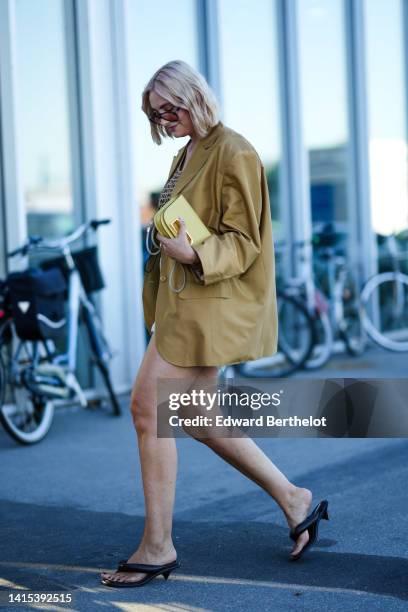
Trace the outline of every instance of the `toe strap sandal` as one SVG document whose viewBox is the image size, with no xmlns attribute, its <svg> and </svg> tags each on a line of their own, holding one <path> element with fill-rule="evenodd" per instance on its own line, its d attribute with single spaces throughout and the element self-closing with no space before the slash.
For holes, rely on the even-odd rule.
<svg viewBox="0 0 408 612">
<path fill-rule="evenodd" d="M 289 537 L 296 542 L 299 537 L 303 532 L 308 531 L 309 539 L 307 543 L 297 555 L 291 555 L 291 559 L 294 561 L 299 559 L 304 553 L 308 549 L 316 542 L 318 535 L 318 527 L 321 519 L 329 520 L 328 510 L 328 501 L 323 499 L 304 520 L 295 527 L 290 530 Z"/>
<path fill-rule="evenodd" d="M 135 581 L 127 581 L 113 580 L 105 578 L 101 579 L 102 584 L 108 586 L 121 588 L 124 587 L 139 587 L 145 585 L 156 577 L 162 574 L 166 580 L 167 580 L 171 572 L 180 566 L 180 564 L 177 560 L 163 565 L 156 565 L 136 563 L 129 563 L 125 560 L 121 560 L 118 565 L 117 572 L 123 572 L 134 573 L 138 572 L 147 574 L 143 579 Z"/>
</svg>

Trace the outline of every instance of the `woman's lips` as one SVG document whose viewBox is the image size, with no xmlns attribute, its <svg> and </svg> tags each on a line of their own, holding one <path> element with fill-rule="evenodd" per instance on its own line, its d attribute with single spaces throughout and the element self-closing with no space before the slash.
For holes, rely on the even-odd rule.
<svg viewBox="0 0 408 612">
<path fill-rule="evenodd" d="M 177 124 L 173 126 L 171 126 L 167 129 L 169 129 L 169 131 L 174 131 L 178 126 L 178 124 Z"/>
</svg>

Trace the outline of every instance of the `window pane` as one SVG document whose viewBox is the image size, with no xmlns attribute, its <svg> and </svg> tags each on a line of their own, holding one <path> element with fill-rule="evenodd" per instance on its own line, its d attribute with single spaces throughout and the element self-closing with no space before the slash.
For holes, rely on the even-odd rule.
<svg viewBox="0 0 408 612">
<path fill-rule="evenodd" d="M 277 47 L 276 24 L 276 2 L 268 0 L 257 0 L 256 9 L 247 0 L 222 0 L 219 5 L 220 59 L 225 124 L 243 135 L 254 145 L 262 159 L 267 171 L 271 202 L 271 208 L 274 227 L 274 238 L 282 231 L 281 222 L 279 190 L 279 168 L 281 160 L 281 144 Z"/>
<path fill-rule="evenodd" d="M 17 60 L 18 86 L 18 119 L 22 142 L 22 167 L 24 194 L 28 219 L 28 227 L 29 233 L 51 236 L 58 236 L 70 230 L 73 225 L 73 208 L 71 186 L 70 146 L 68 113 L 67 80 L 63 0 L 16 0 Z"/>
<path fill-rule="evenodd" d="M 408 229 L 408 212 L 407 123 L 404 76 L 403 18 L 401 0 L 366 0 L 365 7 L 368 101 L 369 141 L 372 217 L 373 229 L 378 234 L 386 235 Z"/>
<path fill-rule="evenodd" d="M 192 0 L 176 0 L 170 3 L 164 0 L 159 0 L 151 3 L 143 3 L 133 2 L 129 3 L 131 35 L 130 40 L 130 57 L 131 87 L 133 106 L 133 117 L 135 150 L 134 155 L 136 166 L 135 170 L 136 182 L 134 187 L 135 199 L 141 208 L 142 222 L 146 223 L 152 215 L 155 198 L 165 184 L 173 157 L 182 146 L 187 142 L 188 138 L 166 138 L 160 147 L 151 140 L 149 121 L 141 109 L 143 89 L 156 70 L 169 61 L 178 59 L 185 61 L 198 69 L 196 22 L 196 2 Z"/>
<path fill-rule="evenodd" d="M 350 219 L 347 194 L 347 165 L 348 149 L 347 92 L 343 0 L 298 0 L 298 19 L 301 95 L 301 105 L 305 145 L 308 151 L 310 175 L 311 214 L 314 231 L 319 230 L 325 222 L 335 223 L 338 231 L 350 233 Z"/>
</svg>

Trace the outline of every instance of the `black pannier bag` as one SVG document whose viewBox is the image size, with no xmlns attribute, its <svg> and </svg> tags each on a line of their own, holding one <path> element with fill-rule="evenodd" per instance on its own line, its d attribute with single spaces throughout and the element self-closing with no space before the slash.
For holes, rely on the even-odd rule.
<svg viewBox="0 0 408 612">
<path fill-rule="evenodd" d="M 66 287 L 64 276 L 59 268 L 44 270 L 33 268 L 23 271 L 9 274 L 7 281 L 9 287 L 13 317 L 18 336 L 24 340 L 35 340 L 58 339 L 64 335 L 66 327 L 65 304 L 64 298 Z"/>
<path fill-rule="evenodd" d="M 72 257 L 79 272 L 83 286 L 87 294 L 103 289 L 105 286 L 104 279 L 99 264 L 98 259 L 97 246 L 88 247 L 72 253 Z M 69 269 L 64 256 L 50 259 L 43 261 L 40 265 L 42 269 L 47 269 L 56 267 L 60 268 L 63 273 L 66 280 L 68 281 L 69 275 Z"/>
</svg>

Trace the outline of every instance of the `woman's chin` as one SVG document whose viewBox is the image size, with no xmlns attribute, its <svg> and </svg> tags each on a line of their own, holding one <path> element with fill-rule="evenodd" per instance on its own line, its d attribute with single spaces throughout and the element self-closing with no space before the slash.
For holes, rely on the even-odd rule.
<svg viewBox="0 0 408 612">
<path fill-rule="evenodd" d="M 173 129 L 169 129 L 168 132 L 169 135 L 175 137 L 175 138 L 179 138 L 184 137 L 188 135 L 187 131 L 183 128 L 179 126 L 177 126 Z"/>
</svg>

